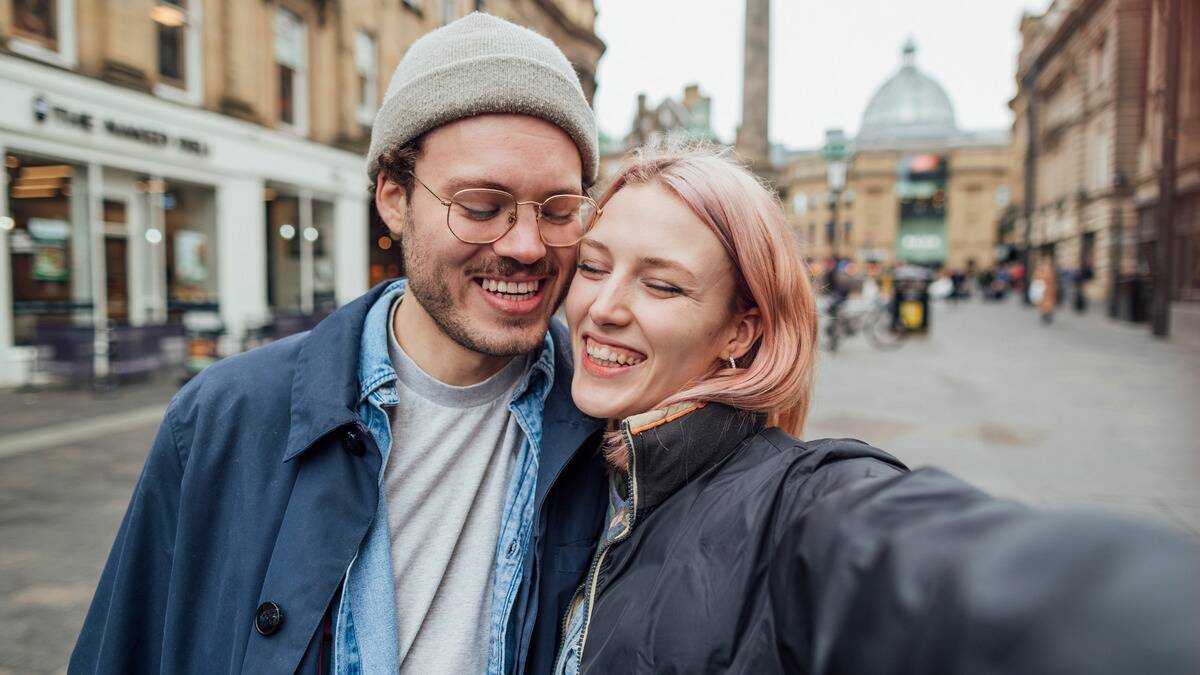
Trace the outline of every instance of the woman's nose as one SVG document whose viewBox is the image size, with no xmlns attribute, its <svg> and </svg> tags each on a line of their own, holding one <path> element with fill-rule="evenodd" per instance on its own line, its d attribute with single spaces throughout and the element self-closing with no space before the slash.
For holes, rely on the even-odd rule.
<svg viewBox="0 0 1200 675">
<path fill-rule="evenodd" d="M 632 312 L 628 303 L 626 284 L 618 280 L 610 279 L 601 285 L 599 292 L 589 308 L 589 318 L 598 325 L 626 325 L 632 320 Z"/>
</svg>

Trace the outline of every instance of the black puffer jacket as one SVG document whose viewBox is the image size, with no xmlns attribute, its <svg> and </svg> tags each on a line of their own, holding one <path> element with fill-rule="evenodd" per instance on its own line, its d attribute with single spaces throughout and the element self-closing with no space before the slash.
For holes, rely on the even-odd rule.
<svg viewBox="0 0 1200 675">
<path fill-rule="evenodd" d="M 631 528 L 597 553 L 581 592 L 587 624 L 582 636 L 581 673 L 1200 673 L 1198 563 L 1197 544 L 1169 532 L 1108 517 L 1041 512 L 991 497 L 938 470 L 911 472 L 889 454 L 854 440 L 798 441 L 776 429 L 763 429 L 763 419 L 710 403 L 635 417 L 623 426 L 630 455 Z"/>
</svg>

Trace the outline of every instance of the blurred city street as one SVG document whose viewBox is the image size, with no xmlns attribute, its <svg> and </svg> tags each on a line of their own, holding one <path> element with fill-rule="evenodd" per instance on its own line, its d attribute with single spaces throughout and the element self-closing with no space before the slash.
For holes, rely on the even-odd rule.
<svg viewBox="0 0 1200 675">
<path fill-rule="evenodd" d="M 939 465 L 998 495 L 1013 496 L 1045 507 L 1101 507 L 1151 519 L 1200 536 L 1200 496 L 1194 486 L 1200 471 L 1196 440 L 1200 433 L 1200 349 L 1196 345 L 1148 340 L 1140 329 L 1106 320 L 1094 307 L 1089 314 L 1060 313 L 1052 327 L 1041 327 L 1035 314 L 1012 301 L 983 305 L 978 300 L 955 306 L 940 304 L 932 308 L 933 329 L 927 337 L 913 338 L 896 352 L 877 352 L 861 337 L 848 338 L 836 354 L 822 353 L 818 362 L 817 391 L 805 437 L 853 436 L 891 451 L 912 466 Z M 0 672 L 56 673 L 63 670 L 160 415 L 174 387 L 165 381 L 126 387 L 101 398 L 85 391 L 0 394 L 0 541 L 0 619 L 7 628 L 0 637 Z"/>
</svg>

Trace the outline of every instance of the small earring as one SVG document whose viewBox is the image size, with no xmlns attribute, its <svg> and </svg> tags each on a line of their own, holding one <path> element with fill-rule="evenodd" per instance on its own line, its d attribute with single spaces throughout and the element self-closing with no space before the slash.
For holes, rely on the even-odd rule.
<svg viewBox="0 0 1200 675">
<path fill-rule="evenodd" d="M 737 365 L 733 356 L 731 354 L 728 358 L 729 365 L 731 369 L 737 369 Z"/>
</svg>

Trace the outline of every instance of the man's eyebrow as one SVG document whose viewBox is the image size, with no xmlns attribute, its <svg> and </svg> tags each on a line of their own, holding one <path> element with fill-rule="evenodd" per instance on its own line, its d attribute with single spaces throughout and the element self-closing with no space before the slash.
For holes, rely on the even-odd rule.
<svg viewBox="0 0 1200 675">
<path fill-rule="evenodd" d="M 448 198 L 458 191 L 475 188 L 486 188 L 516 194 L 511 187 L 493 180 L 471 177 L 457 177 L 449 180 L 446 184 L 445 190 L 449 193 L 443 196 Z M 537 197 L 538 199 L 543 200 L 552 196 L 566 194 L 581 195 L 580 186 L 573 187 L 562 187 L 550 190 Z"/>
</svg>

